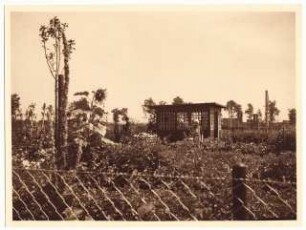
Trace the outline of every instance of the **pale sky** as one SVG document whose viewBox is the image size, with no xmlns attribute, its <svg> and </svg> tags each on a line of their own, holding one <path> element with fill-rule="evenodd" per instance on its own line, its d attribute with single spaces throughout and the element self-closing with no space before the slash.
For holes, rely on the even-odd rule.
<svg viewBox="0 0 306 230">
<path fill-rule="evenodd" d="M 171 104 L 173 97 L 180 96 L 187 102 L 217 102 L 225 105 L 228 100 L 234 100 L 246 108 L 247 103 L 252 103 L 256 109 L 260 108 L 264 114 L 264 93 L 267 88 L 271 100 L 276 100 L 278 107 L 281 111 L 279 119 L 288 119 L 288 108 L 295 108 L 295 14 L 288 12 L 227 12 L 147 10 L 139 11 L 130 9 L 129 11 L 73 12 L 48 12 L 44 13 L 22 12 L 14 12 L 11 16 L 11 61 L 12 93 L 19 93 L 24 108 L 33 101 L 40 107 L 43 102 L 54 103 L 54 81 L 50 74 L 46 63 L 38 34 L 40 25 L 45 24 L 54 16 L 58 16 L 61 21 L 68 23 L 67 37 L 76 41 L 76 49 L 72 55 L 69 93 L 71 102 L 73 93 L 80 91 L 107 88 L 106 107 L 109 111 L 117 107 L 127 107 L 131 118 L 144 122 L 144 116 L 141 105 L 146 98 L 151 97 L 156 101 L 164 100 Z"/>
</svg>

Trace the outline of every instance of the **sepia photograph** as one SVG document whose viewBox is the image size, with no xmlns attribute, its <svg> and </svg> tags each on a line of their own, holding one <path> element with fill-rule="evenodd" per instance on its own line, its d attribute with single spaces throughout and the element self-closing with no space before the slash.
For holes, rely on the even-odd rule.
<svg viewBox="0 0 306 230">
<path fill-rule="evenodd" d="M 9 222 L 18 223 L 46 221 L 111 222 L 125 221 L 138 222 L 177 222 L 252 221 L 285 221 L 294 224 L 299 218 L 299 160 L 301 156 L 299 145 L 299 85 L 300 7 L 289 7 L 161 6 L 103 6 L 91 7 L 61 6 L 27 7 L 7 6 L 5 10 L 6 28 L 6 112 L 7 204 L 7 218 Z"/>
</svg>

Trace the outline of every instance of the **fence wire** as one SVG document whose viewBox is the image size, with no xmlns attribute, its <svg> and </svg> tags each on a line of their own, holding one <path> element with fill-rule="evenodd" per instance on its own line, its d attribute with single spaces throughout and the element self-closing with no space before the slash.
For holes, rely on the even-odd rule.
<svg viewBox="0 0 306 230">
<path fill-rule="evenodd" d="M 188 220 L 192 221 L 205 220 L 232 220 L 234 215 L 241 208 L 245 209 L 250 220 L 271 219 L 296 219 L 296 182 L 282 181 L 262 180 L 250 178 L 238 178 L 247 189 L 247 200 L 237 199 L 240 203 L 239 209 L 233 207 L 233 199 L 237 198 L 233 192 L 233 182 L 230 177 L 205 178 L 186 175 L 174 175 L 141 173 L 137 172 L 105 172 L 73 171 L 13 168 L 13 220 L 69 220 L 138 221 L 181 221 Z"/>
</svg>

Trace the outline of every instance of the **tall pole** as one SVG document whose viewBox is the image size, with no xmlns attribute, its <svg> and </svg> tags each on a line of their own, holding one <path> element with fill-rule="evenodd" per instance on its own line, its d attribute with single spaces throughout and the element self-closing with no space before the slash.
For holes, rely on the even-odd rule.
<svg viewBox="0 0 306 230">
<path fill-rule="evenodd" d="M 268 90 L 266 90 L 265 93 L 265 120 L 267 131 L 269 128 L 269 99 Z"/>
</svg>

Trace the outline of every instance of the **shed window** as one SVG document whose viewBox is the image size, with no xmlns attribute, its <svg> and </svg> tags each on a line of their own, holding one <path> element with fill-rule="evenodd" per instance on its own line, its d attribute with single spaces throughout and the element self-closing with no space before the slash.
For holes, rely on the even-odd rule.
<svg viewBox="0 0 306 230">
<path fill-rule="evenodd" d="M 193 123 L 196 122 L 200 122 L 201 120 L 201 113 L 199 112 L 192 112 L 191 117 L 191 119 Z"/>
</svg>

